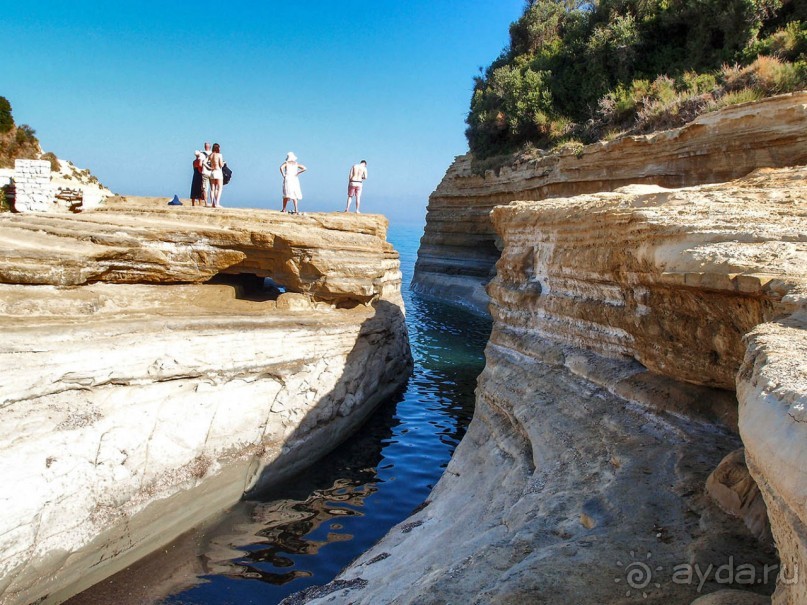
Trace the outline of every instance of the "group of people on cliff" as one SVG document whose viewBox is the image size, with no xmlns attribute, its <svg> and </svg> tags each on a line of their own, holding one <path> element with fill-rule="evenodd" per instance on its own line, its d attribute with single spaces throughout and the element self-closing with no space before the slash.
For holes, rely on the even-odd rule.
<svg viewBox="0 0 807 605">
<path fill-rule="evenodd" d="M 195 150 L 194 169 L 190 196 L 193 206 L 200 205 L 217 208 L 221 206 L 221 197 L 223 186 L 228 183 L 231 174 L 222 156 L 219 144 L 205 142 L 203 150 Z M 279 168 L 283 180 L 282 191 L 282 212 L 294 214 L 299 213 L 298 202 L 302 197 L 299 176 L 308 169 L 298 161 L 298 157 L 290 151 Z M 362 160 L 350 167 L 348 175 L 347 199 L 344 211 L 349 213 L 351 202 L 355 198 L 356 213 L 360 213 L 360 206 L 363 183 L 368 177 L 366 160 Z M 288 209 L 288 202 L 292 202 L 293 210 Z"/>
<path fill-rule="evenodd" d="M 204 142 L 204 150 L 196 150 L 193 165 L 194 170 L 192 179 L 190 196 L 193 206 L 200 205 L 207 207 L 219 207 L 223 186 L 230 180 L 225 178 L 226 163 L 222 156 L 219 143 L 214 143 L 211 148 L 210 142 Z"/>
</svg>

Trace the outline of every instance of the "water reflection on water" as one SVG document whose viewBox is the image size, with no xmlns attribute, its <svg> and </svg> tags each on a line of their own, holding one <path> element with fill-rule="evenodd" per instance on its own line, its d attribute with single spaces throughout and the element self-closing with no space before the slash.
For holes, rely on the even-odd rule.
<svg viewBox="0 0 807 605">
<path fill-rule="evenodd" d="M 309 586 L 327 583 L 342 569 L 424 502 L 465 432 L 472 415 L 476 380 L 483 367 L 483 349 L 490 331 L 490 322 L 454 308 L 421 299 L 408 293 L 420 230 L 392 230 L 389 237 L 401 254 L 407 319 L 415 367 L 406 387 L 384 404 L 358 433 L 300 477 L 241 503 L 198 541 L 202 583 L 164 599 L 164 605 L 271 604 Z"/>
</svg>

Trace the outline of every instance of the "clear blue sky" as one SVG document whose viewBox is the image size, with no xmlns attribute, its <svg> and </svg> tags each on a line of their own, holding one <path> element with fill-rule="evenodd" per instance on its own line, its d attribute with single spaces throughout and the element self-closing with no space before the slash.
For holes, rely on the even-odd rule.
<svg viewBox="0 0 807 605">
<path fill-rule="evenodd" d="M 0 37 L 4 53 L 0 65 L 0 94 L 10 100 L 16 122 L 34 126 L 44 149 L 92 170 L 111 190 L 127 195 L 188 196 L 193 152 L 207 140 L 218 142 L 235 175 L 222 196 L 223 205 L 280 209 L 281 180 L 277 169 L 290 149 L 309 170 L 301 179 L 304 198 L 300 210 L 339 210 L 344 206 L 347 172 L 352 163 L 366 158 L 369 170 L 362 210 L 383 213 L 396 223 L 422 222 L 428 198 L 455 156 L 467 152 L 464 130 L 474 75 L 498 56 L 508 41 L 508 25 L 522 13 L 524 0 L 463 0 L 248 2 L 117 2 L 0 0 Z"/>
</svg>

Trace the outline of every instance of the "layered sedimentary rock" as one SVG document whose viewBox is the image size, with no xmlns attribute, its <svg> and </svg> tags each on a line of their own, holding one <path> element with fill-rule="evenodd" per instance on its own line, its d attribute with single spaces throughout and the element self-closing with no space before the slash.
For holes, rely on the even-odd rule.
<svg viewBox="0 0 807 605">
<path fill-rule="evenodd" d="M 0 216 L 3 237 L 0 241 L 0 283 L 37 284 L 72 286 L 96 282 L 125 283 L 203 283 L 219 273 L 248 274 L 271 278 L 289 291 L 304 293 L 314 299 L 346 304 L 365 303 L 379 298 L 400 297 L 398 259 L 390 244 L 380 243 L 385 236 L 387 220 L 380 216 L 358 219 L 336 214 L 317 214 L 293 217 L 274 212 L 228 210 L 212 213 L 192 208 L 166 207 L 164 201 L 129 202 L 124 198 L 81 216 L 37 214 Z"/>
<path fill-rule="evenodd" d="M 400 293 L 397 254 L 385 240 L 386 220 L 378 216 L 313 215 L 291 217 L 274 212 L 180 208 L 127 203 L 76 216 L 0 215 L 0 358 L 7 370 L 0 389 L 0 595 L 2 603 L 58 602 L 175 538 L 194 524 L 236 502 L 246 490 L 274 482 L 306 466 L 345 438 L 379 402 L 406 380 L 411 363 Z M 272 277 L 287 293 L 263 287 L 263 277 Z"/>
<path fill-rule="evenodd" d="M 807 470 L 804 465 L 807 454 L 807 314 L 807 287 L 799 293 L 802 311 L 778 322 L 759 326 L 747 337 L 748 349 L 738 380 L 738 398 L 740 402 L 740 427 L 749 468 L 763 495 L 782 563 L 783 574 L 773 598 L 774 605 L 794 605 L 807 602 Z"/>
<path fill-rule="evenodd" d="M 704 593 L 733 588 L 771 593 L 779 570 L 773 555 L 740 520 L 724 514 L 704 491 L 708 476 L 738 443 L 734 382 L 745 352 L 744 335 L 753 334 L 742 374 L 740 426 L 751 470 L 771 511 L 773 530 L 782 560 L 804 564 L 804 442 L 798 433 L 807 391 L 805 333 L 794 319 L 804 314 L 807 285 L 807 167 L 761 171 L 731 183 L 673 190 L 643 186 L 604 193 L 497 206 L 491 214 L 504 248 L 489 288 L 494 325 L 477 394 L 477 410 L 468 432 L 425 508 L 397 527 L 329 586 L 311 591 L 293 602 L 332 603 L 631 603 L 688 604 Z M 779 586 L 776 603 L 804 603 L 804 594 Z"/>
<path fill-rule="evenodd" d="M 489 290 L 494 301 L 490 308 L 501 338 L 509 347 L 523 352 L 531 344 L 521 336 L 526 332 L 592 350 L 610 357 L 631 357 L 656 373 L 692 383 L 732 389 L 745 349 L 742 338 L 758 324 L 792 313 L 798 307 L 792 293 L 807 276 L 804 210 L 806 168 L 802 167 L 775 171 L 763 169 L 737 182 L 676 190 L 638 186 L 615 192 L 512 204 L 494 209 L 493 220 L 506 244 Z"/>
<path fill-rule="evenodd" d="M 457 158 L 429 200 L 425 230 L 419 250 L 413 288 L 423 294 L 461 304 L 484 314 L 488 301 L 484 288 L 494 274 L 501 246 L 489 214 L 493 207 L 517 200 L 536 200 L 613 190 L 631 184 L 651 184 L 672 188 L 727 181 L 744 176 L 756 168 L 793 166 L 807 163 L 807 91 L 736 106 L 702 116 L 684 127 L 643 136 L 635 136 L 549 153 L 535 159 L 521 159 L 495 173 L 489 170 L 482 176 L 472 173 L 470 154 Z M 584 225 L 584 217 L 576 217 Z"/>
</svg>

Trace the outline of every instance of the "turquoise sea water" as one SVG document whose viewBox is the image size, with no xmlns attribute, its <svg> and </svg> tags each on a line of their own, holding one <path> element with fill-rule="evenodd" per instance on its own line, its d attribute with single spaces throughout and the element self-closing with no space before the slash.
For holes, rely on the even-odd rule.
<svg viewBox="0 0 807 605">
<path fill-rule="evenodd" d="M 409 291 L 422 227 L 392 227 L 388 237 L 400 253 L 408 329 L 416 367 L 406 386 L 398 394 L 382 404 L 370 420 L 353 437 L 298 478 L 237 506 L 231 513 L 196 539 L 199 546 L 194 566 L 199 569 L 200 584 L 166 598 L 163 605 L 217 605 L 272 604 L 297 591 L 325 583 L 423 503 L 451 457 L 473 414 L 475 380 L 484 366 L 483 350 L 490 331 L 490 322 L 453 307 L 421 299 Z"/>
</svg>

